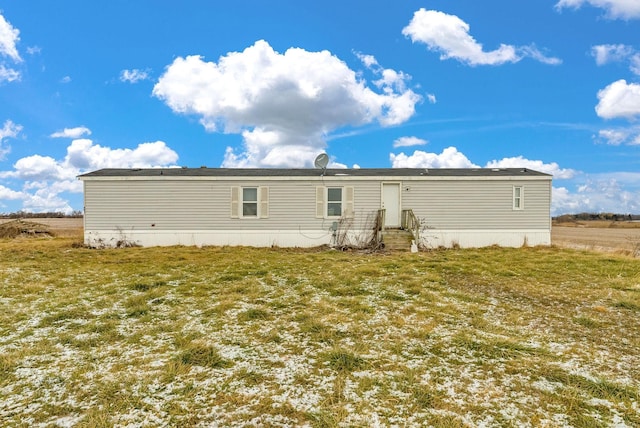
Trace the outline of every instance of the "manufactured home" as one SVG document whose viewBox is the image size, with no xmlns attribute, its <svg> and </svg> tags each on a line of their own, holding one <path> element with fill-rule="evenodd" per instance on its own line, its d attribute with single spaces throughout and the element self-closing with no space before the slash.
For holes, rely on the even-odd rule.
<svg viewBox="0 0 640 428">
<path fill-rule="evenodd" d="M 182 245 L 311 247 L 315 246 L 358 247 L 391 245 L 391 233 L 406 234 L 406 248 L 414 248 L 549 245 L 551 225 L 550 212 L 552 179 L 550 175 L 524 168 L 474 169 L 422 169 L 418 168 L 368 169 L 231 169 L 197 168 L 132 169 L 102 169 L 79 176 L 84 186 L 84 240 L 88 246 L 116 246 L 125 243 L 146 246 Z"/>
</svg>

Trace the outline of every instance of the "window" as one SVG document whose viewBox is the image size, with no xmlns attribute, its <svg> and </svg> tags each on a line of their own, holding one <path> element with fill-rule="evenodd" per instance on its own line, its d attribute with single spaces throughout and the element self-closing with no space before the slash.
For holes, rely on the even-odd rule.
<svg viewBox="0 0 640 428">
<path fill-rule="evenodd" d="M 323 187 L 321 186 L 316 188 L 316 218 L 328 218 L 353 217 L 354 213 L 354 188 L 349 186 L 345 187 Z"/>
<path fill-rule="evenodd" d="M 260 186 L 258 187 L 237 187 L 231 187 L 231 209 L 230 218 L 269 218 L 269 188 Z"/>
<path fill-rule="evenodd" d="M 248 188 L 242 188 L 242 217 L 258 217 L 258 188 L 254 187 Z"/>
<path fill-rule="evenodd" d="M 340 217 L 342 214 L 342 188 L 327 188 L 327 209 L 326 213 L 327 217 Z"/>
<path fill-rule="evenodd" d="M 521 186 L 514 186 L 513 189 L 513 209 L 516 210 L 520 210 L 524 209 L 524 188 Z"/>
</svg>

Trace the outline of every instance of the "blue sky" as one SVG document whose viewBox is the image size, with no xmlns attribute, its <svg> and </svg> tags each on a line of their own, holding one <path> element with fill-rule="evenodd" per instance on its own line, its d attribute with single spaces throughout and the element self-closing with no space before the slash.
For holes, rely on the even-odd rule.
<svg viewBox="0 0 640 428">
<path fill-rule="evenodd" d="M 640 4 L 637 0 L 514 0 L 350 1 L 327 0 L 320 2 L 241 0 L 230 2 L 149 0 L 96 2 L 81 0 L 0 1 L 0 212 L 82 210 L 82 187 L 76 175 L 104 167 L 208 166 L 213 167 L 311 167 L 316 154 L 327 152 L 334 167 L 527 167 L 553 174 L 552 213 L 603 212 L 640 213 Z"/>
</svg>

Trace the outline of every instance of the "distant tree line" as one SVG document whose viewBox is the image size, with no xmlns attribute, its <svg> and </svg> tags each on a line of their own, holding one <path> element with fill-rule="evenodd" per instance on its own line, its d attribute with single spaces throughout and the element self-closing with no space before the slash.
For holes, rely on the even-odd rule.
<svg viewBox="0 0 640 428">
<path fill-rule="evenodd" d="M 70 214 L 61 212 L 41 212 L 37 213 L 24 211 L 19 211 L 11 213 L 0 213 L 0 218 L 11 219 L 34 218 L 79 218 L 83 217 L 82 211 L 74 210 Z"/>
<path fill-rule="evenodd" d="M 584 221 L 595 220 L 618 221 L 640 221 L 640 215 L 636 214 L 627 214 L 605 213 L 581 213 L 577 214 L 566 214 L 552 218 L 557 222 L 563 222 Z"/>
</svg>

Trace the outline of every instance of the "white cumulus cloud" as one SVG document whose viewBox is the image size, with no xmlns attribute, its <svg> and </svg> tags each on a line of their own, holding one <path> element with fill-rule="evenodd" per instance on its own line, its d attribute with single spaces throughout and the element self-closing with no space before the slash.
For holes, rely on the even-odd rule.
<svg viewBox="0 0 640 428">
<path fill-rule="evenodd" d="M 143 80 L 147 80 L 149 77 L 148 71 L 136 69 L 130 70 L 126 69 L 121 71 L 120 76 L 120 81 L 125 82 L 132 83 L 136 83 Z"/>
<path fill-rule="evenodd" d="M 13 166 L 15 171 L 5 174 L 6 177 L 18 178 L 22 180 L 53 180 L 66 179 L 72 177 L 74 172 L 70 170 L 65 170 L 64 166 L 53 158 L 48 156 L 34 155 L 19 159 Z"/>
<path fill-rule="evenodd" d="M 4 124 L 0 131 L 0 160 L 3 160 L 10 151 L 10 146 L 4 142 L 8 138 L 15 138 L 19 133 L 23 127 L 14 123 L 10 120 L 6 120 Z"/>
<path fill-rule="evenodd" d="M 597 65 L 601 66 L 615 62 L 628 62 L 630 70 L 636 75 L 640 75 L 640 52 L 638 52 L 631 46 L 620 44 L 606 44 L 602 45 L 597 45 L 592 47 L 592 55 L 595 59 Z"/>
<path fill-rule="evenodd" d="M 134 149 L 114 149 L 94 144 L 90 139 L 78 139 L 73 141 L 67 149 L 67 154 L 62 164 L 67 168 L 79 171 L 93 170 L 104 168 L 145 168 L 170 165 L 175 164 L 178 158 L 177 153 L 168 147 L 163 141 L 149 142 L 140 144 Z"/>
<path fill-rule="evenodd" d="M 20 80 L 21 76 L 20 72 L 12 68 L 7 68 L 4 64 L 0 63 L 0 83 L 4 81 L 10 82 Z"/>
<path fill-rule="evenodd" d="M 596 64 L 600 66 L 612 62 L 617 62 L 622 61 L 630 57 L 634 53 L 634 49 L 630 46 L 622 44 L 604 44 L 602 45 L 596 45 L 592 47 L 592 54 L 596 60 Z"/>
<path fill-rule="evenodd" d="M 10 120 L 6 120 L 4 124 L 2 129 L 0 129 L 0 141 L 6 138 L 10 137 L 15 138 L 22 129 L 22 125 L 17 125 Z"/>
<path fill-rule="evenodd" d="M 393 148 L 404 147 L 419 146 L 428 144 L 428 141 L 417 137 L 412 136 L 410 137 L 401 137 L 395 140 L 393 144 Z"/>
<path fill-rule="evenodd" d="M 632 119 L 636 116 L 640 115 L 640 84 L 628 83 L 623 79 L 612 83 L 598 92 L 597 96 L 599 101 L 595 109 L 598 116 L 605 119 L 620 118 Z"/>
<path fill-rule="evenodd" d="M 598 136 L 606 142 L 606 144 L 616 146 L 621 144 L 627 140 L 628 134 L 622 130 L 605 129 L 599 131 Z"/>
<path fill-rule="evenodd" d="M 477 168 L 478 166 L 472 163 L 464 154 L 460 152 L 454 147 L 447 147 L 439 154 L 417 150 L 411 155 L 407 155 L 402 152 L 398 154 L 390 153 L 390 160 L 393 168 Z"/>
<path fill-rule="evenodd" d="M 356 55 L 366 67 L 380 77 L 380 78 L 372 82 L 375 86 L 381 89 L 386 93 L 392 94 L 395 91 L 402 92 L 406 91 L 406 82 L 411 80 L 411 76 L 401 72 L 396 71 L 392 69 L 386 69 L 382 67 L 374 56 L 356 52 Z"/>
<path fill-rule="evenodd" d="M 596 142 L 604 143 L 610 145 L 617 146 L 625 144 L 626 145 L 636 145 L 640 144 L 640 127 L 636 126 L 632 126 L 627 128 L 622 128 L 612 129 L 612 128 L 600 130 L 596 139 Z"/>
<path fill-rule="evenodd" d="M 24 199 L 24 198 L 26 194 L 22 192 L 16 191 L 2 185 L 0 185 L 0 201 L 3 200 L 17 200 Z"/>
<path fill-rule="evenodd" d="M 636 0 L 561 0 L 555 5 L 556 9 L 560 10 L 564 8 L 568 8 L 579 9 L 583 4 L 588 4 L 594 7 L 605 9 L 607 17 L 614 19 L 620 18 L 626 20 L 640 18 L 640 3 Z"/>
<path fill-rule="evenodd" d="M 19 40 L 19 30 L 15 28 L 6 20 L 2 14 L 0 14 L 0 55 L 11 58 L 15 62 L 21 62 L 22 60 L 16 45 Z"/>
<path fill-rule="evenodd" d="M 21 76 L 20 72 L 13 68 L 7 63 L 6 58 L 15 63 L 23 62 L 17 48 L 17 43 L 19 40 L 19 30 L 15 28 L 6 20 L 4 16 L 0 12 L 0 83 L 5 81 L 10 82 L 20 80 Z"/>
<path fill-rule="evenodd" d="M 595 213 L 610 212 L 621 214 L 635 213 L 640 212 L 640 173 L 636 172 L 613 172 L 615 173 L 579 174 L 574 181 L 575 187 L 573 191 L 565 186 L 552 189 L 552 215 L 570 213 L 591 212 Z"/>
<path fill-rule="evenodd" d="M 32 55 L 36 55 L 40 53 L 41 52 L 41 48 L 38 46 L 29 46 L 31 47 L 27 47 L 26 50 L 27 54 Z"/>
<path fill-rule="evenodd" d="M 552 189 L 552 215 L 569 214 L 575 214 L 590 211 L 585 208 L 585 197 L 569 190 L 565 187 L 554 187 Z"/>
<path fill-rule="evenodd" d="M 403 153 L 397 154 L 390 154 L 390 158 L 393 168 L 480 168 L 470 160 L 461 152 L 455 147 L 448 147 L 439 154 L 417 150 L 411 155 L 407 155 Z M 560 168 L 556 162 L 546 163 L 540 160 L 530 160 L 521 156 L 499 159 L 490 161 L 483 167 L 488 168 L 526 168 L 541 172 L 550 174 L 557 179 L 572 179 L 576 174 L 576 170 Z"/>
<path fill-rule="evenodd" d="M 316 155 L 325 149 L 327 134 L 342 127 L 363 125 L 376 122 L 383 126 L 391 126 L 406 122 L 415 112 L 415 106 L 422 98 L 406 87 L 407 74 L 379 67 L 373 56 L 359 56 L 368 68 L 376 67 L 377 80 L 373 83 L 378 92 L 368 86 L 360 74 L 350 69 L 347 64 L 327 51 L 311 52 L 298 48 L 291 48 L 282 53 L 277 52 L 265 41 L 261 40 L 241 52 L 231 52 L 219 58 L 217 62 L 209 62 L 198 56 L 179 57 L 170 64 L 153 89 L 153 95 L 164 101 L 175 113 L 195 115 L 209 132 L 240 133 L 244 138 L 243 152 L 237 153 L 228 147 L 223 166 L 311 166 Z"/>
<path fill-rule="evenodd" d="M 550 174 L 556 179 L 568 179 L 573 178 L 576 174 L 576 170 L 560 168 L 556 162 L 546 163 L 540 160 L 530 160 L 520 156 L 514 157 L 504 158 L 500 160 L 493 160 L 487 163 L 485 167 L 488 168 L 525 168 L 545 173 Z"/>
<path fill-rule="evenodd" d="M 414 43 L 419 42 L 427 45 L 428 49 L 440 53 L 440 59 L 454 59 L 472 66 L 481 65 L 498 65 L 506 63 L 516 63 L 526 56 L 548 64 L 560 64 L 560 59 L 546 56 L 533 45 L 518 47 L 507 44 L 502 44 L 495 50 L 485 51 L 483 45 L 470 35 L 470 25 L 457 16 L 434 10 L 426 10 L 422 8 L 415 12 L 413 17 L 407 26 L 402 31 L 403 35 L 410 38 Z"/>
<path fill-rule="evenodd" d="M 64 138 L 77 139 L 86 136 L 91 135 L 91 130 L 84 126 L 69 128 L 65 128 L 61 131 L 57 131 L 49 135 L 53 138 Z"/>
<path fill-rule="evenodd" d="M 21 188 L 11 188 L 4 185 L 0 187 L 0 199 L 22 200 L 23 209 L 31 211 L 52 211 L 71 212 L 72 210 L 64 193 L 81 193 L 82 185 L 76 178 L 78 174 L 101 168 L 132 168 L 173 167 L 178 159 L 178 154 L 161 141 L 142 143 L 132 149 L 115 149 L 95 144 L 90 139 L 75 139 L 67 148 L 67 153 L 63 159 L 55 159 L 49 156 L 34 155 L 21 158 L 15 162 L 12 170 L 0 172 L 0 178 L 8 183 L 13 182 Z"/>
<path fill-rule="evenodd" d="M 636 53 L 629 59 L 630 63 L 629 67 L 632 72 L 637 75 L 640 75 L 640 53 Z"/>
<path fill-rule="evenodd" d="M 552 200 L 551 215 L 574 214 L 586 212 L 594 213 L 611 212 L 620 214 L 637 213 L 640 209 L 640 192 L 634 191 L 624 190 L 621 184 L 614 179 L 607 180 L 603 179 L 595 180 L 587 178 L 586 184 L 580 186 L 576 191 L 572 191 L 566 187 L 552 187 Z"/>
</svg>

